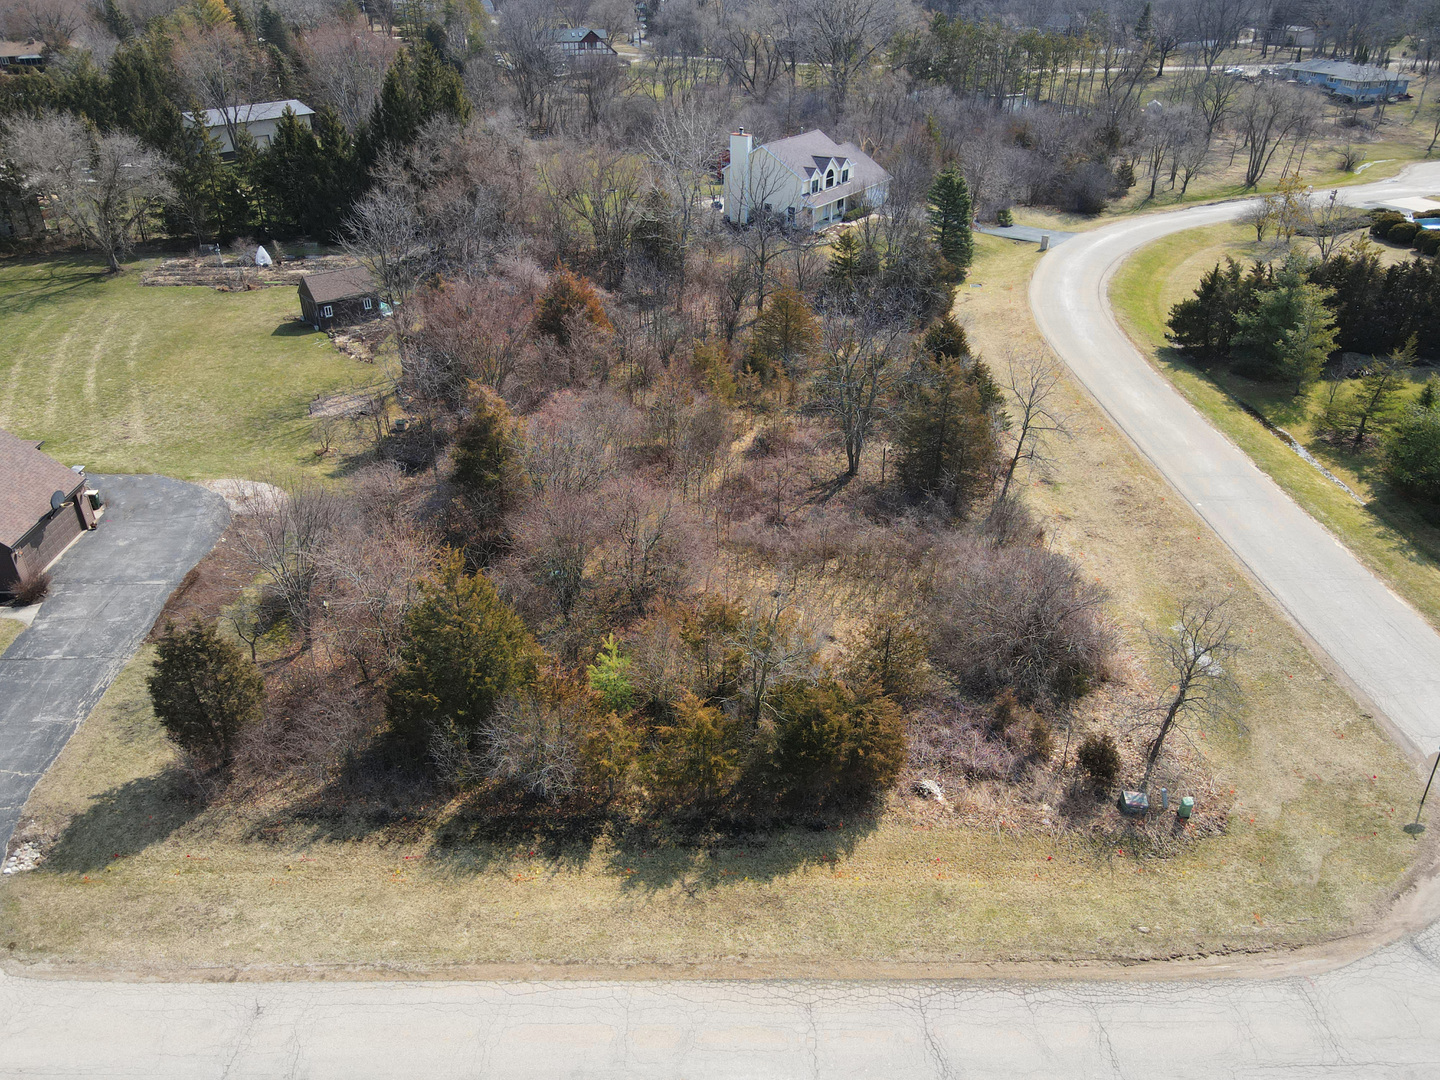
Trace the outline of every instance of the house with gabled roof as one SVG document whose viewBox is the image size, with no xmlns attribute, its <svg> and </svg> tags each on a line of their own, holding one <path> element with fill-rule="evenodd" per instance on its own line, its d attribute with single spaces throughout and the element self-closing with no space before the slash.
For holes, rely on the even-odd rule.
<svg viewBox="0 0 1440 1080">
<path fill-rule="evenodd" d="M 548 32 L 549 44 L 566 56 L 613 55 L 616 51 L 609 42 L 608 33 L 605 29 L 594 29 L 586 27 L 559 27 Z"/>
<path fill-rule="evenodd" d="M 854 143 L 837 143 L 819 129 L 756 146 L 752 135 L 741 128 L 730 136 L 730 163 L 723 169 L 726 218 L 736 225 L 748 224 L 760 213 L 775 214 L 797 227 L 820 229 L 841 220 L 847 212 L 861 207 L 878 208 L 887 200 L 891 175 Z"/>
</svg>

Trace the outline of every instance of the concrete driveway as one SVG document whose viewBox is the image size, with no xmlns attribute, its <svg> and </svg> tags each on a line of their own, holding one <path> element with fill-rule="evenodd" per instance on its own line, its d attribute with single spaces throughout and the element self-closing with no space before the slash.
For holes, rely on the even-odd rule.
<svg viewBox="0 0 1440 1080">
<path fill-rule="evenodd" d="M 194 485 L 161 476 L 90 476 L 107 501 L 106 511 L 97 530 L 81 537 L 52 570 L 52 588 L 35 619 L 0 658 L 0 855 L 4 852 L 31 789 L 142 642 L 174 588 L 216 542 L 228 523 L 229 511 L 223 498 Z"/>
<path fill-rule="evenodd" d="M 1031 282 L 1030 301 L 1037 324 L 1049 344 L 1126 435 L 1222 539 L 1321 652 L 1324 660 L 1375 706 L 1416 756 L 1433 752 L 1440 735 L 1440 637 L 1414 608 L 1397 596 L 1232 443 L 1209 424 L 1137 350 L 1117 322 L 1107 299 L 1111 278 L 1125 259 L 1147 243 L 1178 231 L 1233 220 L 1252 204 L 1240 201 L 1141 216 L 1078 235 L 1039 263 Z M 1338 190 L 1347 203 L 1368 205 L 1440 190 L 1440 162 L 1412 165 L 1397 179 Z"/>
</svg>

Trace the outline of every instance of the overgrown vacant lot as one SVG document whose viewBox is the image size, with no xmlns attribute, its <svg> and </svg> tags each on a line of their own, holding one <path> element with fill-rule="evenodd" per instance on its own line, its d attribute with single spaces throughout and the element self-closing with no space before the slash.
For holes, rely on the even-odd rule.
<svg viewBox="0 0 1440 1080">
<path fill-rule="evenodd" d="M 0 883 L 0 941 L 15 942 L 12 958 L 160 970 L 192 965 L 380 964 L 395 968 L 515 962 L 707 964 L 742 958 L 758 970 L 872 972 L 886 962 L 1049 957 L 1156 957 L 1297 943 L 1344 932 L 1372 915 L 1403 878 L 1417 843 L 1400 829 L 1417 785 L 1412 768 L 1237 571 L 1230 557 L 1073 385 L 1062 395 L 1075 437 L 1057 446 L 1054 473 L 1026 489 L 1060 547 L 1089 567 L 1111 592 L 1109 611 L 1130 643 L 1126 684 L 1146 688 L 1139 627 L 1172 621 L 1174 597 L 1229 588 L 1248 649 L 1235 667 L 1248 695 L 1244 733 L 1195 735 L 1194 746 L 1231 801 L 1227 830 L 1164 858 L 1136 856 L 1124 834 L 1084 838 L 1039 826 L 974 828 L 898 792 L 877 817 L 683 846 L 663 833 L 582 839 L 536 831 L 485 835 L 456 802 L 427 822 L 305 818 L 293 812 L 299 792 L 274 791 L 259 802 L 230 801 L 204 810 L 187 801 L 145 693 L 148 649 L 129 666 L 30 800 L 25 830 L 56 839 L 42 868 Z M 981 351 L 1000 368 L 1008 348 L 1035 349 L 1024 293 L 1035 250 L 986 237 L 958 308 Z"/>
<path fill-rule="evenodd" d="M 317 395 L 375 382 L 377 371 L 338 352 L 323 335 L 293 321 L 299 307 L 293 287 L 224 294 L 207 288 L 141 286 L 139 263 L 118 277 L 107 275 L 96 259 L 65 258 L 0 262 L 0 308 L 3 312 L 8 345 L 0 362 L 0 427 L 45 442 L 45 450 L 63 461 L 84 464 L 93 471 L 156 472 L 191 479 L 255 475 L 317 462 L 308 405 Z"/>
<path fill-rule="evenodd" d="M 1358 451 L 1323 438 L 1316 428 L 1329 387 L 1323 380 L 1297 399 L 1286 390 L 1247 379 L 1218 367 L 1203 371 L 1167 343 L 1165 327 L 1172 305 L 1192 295 L 1200 277 L 1229 255 L 1244 264 L 1258 259 L 1284 261 L 1284 249 L 1276 249 L 1269 239 L 1256 245 L 1252 227 L 1223 225 L 1185 232 L 1150 244 L 1120 269 L 1112 282 L 1111 299 L 1130 336 L 1198 410 L 1246 452 L 1300 504 L 1434 623 L 1440 627 L 1440 529 L 1385 484 L 1379 473 L 1381 454 L 1373 445 Z M 1363 505 L 1334 484 L 1246 411 L 1249 407 L 1284 429 L 1360 496 Z M 1421 366 L 1411 370 L 1406 397 L 1412 397 L 1433 369 Z M 1385 247 L 1386 262 L 1414 257 L 1414 252 Z M 1310 242 L 1297 237 L 1296 247 L 1314 250 Z"/>
</svg>

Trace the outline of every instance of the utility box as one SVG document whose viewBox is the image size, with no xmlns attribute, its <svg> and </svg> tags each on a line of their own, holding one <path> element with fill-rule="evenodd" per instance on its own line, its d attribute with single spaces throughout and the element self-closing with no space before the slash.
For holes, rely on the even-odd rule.
<svg viewBox="0 0 1440 1080">
<path fill-rule="evenodd" d="M 1145 792 L 1135 791 L 1122 791 L 1119 800 L 1119 809 L 1124 813 L 1132 815 L 1138 815 L 1146 813 L 1149 807 L 1148 798 Z"/>
<path fill-rule="evenodd" d="M 1178 818 L 1186 820 L 1191 818 L 1194 807 L 1194 798 L 1190 796 L 1186 796 L 1181 799 L 1177 812 Z"/>
</svg>

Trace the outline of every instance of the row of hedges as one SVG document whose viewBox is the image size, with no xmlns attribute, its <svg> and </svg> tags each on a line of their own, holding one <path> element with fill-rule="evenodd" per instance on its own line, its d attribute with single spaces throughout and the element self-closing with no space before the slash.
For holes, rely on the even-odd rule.
<svg viewBox="0 0 1440 1080">
<path fill-rule="evenodd" d="M 1409 220 L 1404 215 L 1394 211 L 1377 211 L 1372 214 L 1371 235 L 1397 245 L 1412 246 L 1421 254 L 1435 256 L 1440 250 L 1440 231 L 1425 230 L 1416 222 L 1440 217 L 1440 211 L 1427 211 L 1415 214 L 1416 221 Z"/>
</svg>

